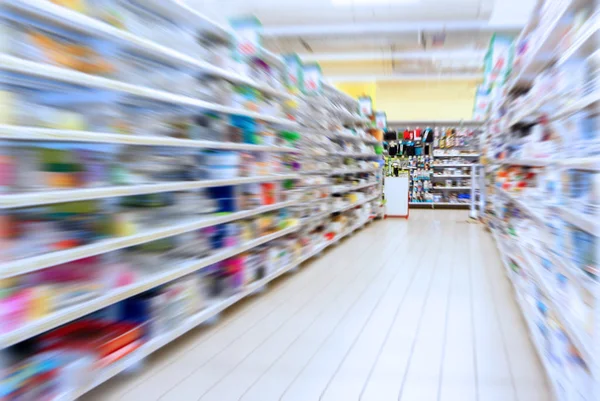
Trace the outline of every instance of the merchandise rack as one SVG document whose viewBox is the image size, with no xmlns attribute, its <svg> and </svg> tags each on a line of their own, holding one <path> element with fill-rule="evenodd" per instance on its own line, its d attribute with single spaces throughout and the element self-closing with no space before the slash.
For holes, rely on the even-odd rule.
<svg viewBox="0 0 600 401">
<path fill-rule="evenodd" d="M 430 193 L 452 191 L 463 192 L 470 191 L 471 201 L 467 202 L 449 202 L 415 201 L 408 202 L 411 207 L 424 207 L 428 208 L 443 207 L 471 208 L 471 216 L 475 217 L 479 208 L 479 202 L 477 202 L 479 179 L 479 165 L 477 161 L 481 155 L 473 150 L 469 151 L 468 147 L 473 148 L 474 143 L 464 146 L 453 146 L 449 148 L 439 148 L 437 144 L 437 135 L 438 129 L 453 128 L 468 128 L 477 133 L 483 124 L 481 121 L 467 120 L 401 120 L 388 122 L 388 126 L 398 131 L 398 139 L 405 128 L 411 129 L 419 127 L 422 129 L 431 128 L 435 131 L 435 138 L 431 145 L 432 155 L 427 155 L 432 159 L 429 163 L 429 170 L 424 172 L 430 176 L 426 178 L 414 178 L 418 175 L 414 171 L 422 168 L 411 165 L 405 167 L 411 171 L 410 178 L 409 192 L 411 192 L 416 180 L 423 180 L 433 182 L 445 179 L 470 179 L 471 186 L 436 187 L 432 185 L 425 191 Z M 439 175 L 439 170 L 445 168 L 470 168 L 470 174 L 457 174 Z M 443 161 L 450 158 L 462 159 L 465 163 L 436 163 L 438 160 Z M 418 165 L 422 164 L 419 158 Z M 475 163 L 466 163 L 468 161 L 472 161 Z M 415 157 L 423 157 L 424 155 Z"/>
<path fill-rule="evenodd" d="M 594 182 L 587 188 L 584 181 L 578 181 L 577 174 L 598 174 L 600 160 L 594 150 L 598 138 L 585 142 L 580 131 L 587 115 L 597 115 L 597 104 L 600 100 L 597 65 L 593 61 L 593 53 L 597 56 L 599 47 L 600 11 L 598 1 L 570 0 L 559 2 L 539 0 L 534 13 L 515 44 L 515 48 L 525 49 L 506 82 L 498 84 L 492 99 L 486 125 L 488 138 L 487 171 L 491 181 L 488 223 L 533 343 L 547 375 L 554 397 L 558 401 L 577 399 L 596 400 L 600 398 L 600 367 L 598 343 L 600 328 L 600 293 L 594 269 L 598 270 L 600 229 L 596 200 L 586 198 L 585 188 L 596 191 Z M 575 71 L 584 66 L 587 72 L 561 86 L 561 79 L 575 76 Z M 538 135 L 540 127 L 558 136 L 543 140 Z M 527 181 L 522 174 L 534 174 L 535 181 Z M 574 196 L 580 185 L 584 194 L 579 198 Z M 569 139 L 565 144 L 556 139 Z"/>
<path fill-rule="evenodd" d="M 116 43 L 123 49 L 169 65 L 189 68 L 196 73 L 222 78 L 232 83 L 250 86 L 273 98 L 283 101 L 300 99 L 311 104 L 335 104 L 335 112 L 330 113 L 336 121 L 346 126 L 360 126 L 371 122 L 357 114 L 359 102 L 327 84 L 323 84 L 323 96 L 299 96 L 214 65 L 77 12 L 44 0 L 7 0 L 6 5 L 11 11 L 40 19 L 46 23 L 82 33 L 92 37 Z M 147 291 L 173 282 L 205 268 L 268 243 L 298 234 L 312 221 L 358 209 L 381 198 L 381 179 L 373 181 L 364 184 L 345 187 L 333 192 L 337 194 L 362 190 L 368 193 L 372 186 L 380 186 L 361 200 L 314 215 L 273 232 L 219 250 L 199 259 L 177 261 L 166 270 L 145 274 L 125 286 L 113 288 L 91 299 L 52 312 L 0 335 L 0 351 Z M 306 122 L 200 100 L 193 97 L 124 82 L 51 65 L 22 59 L 6 54 L 0 54 L 0 70 L 51 81 L 118 92 L 126 96 L 234 116 L 245 116 L 278 127 L 324 136 L 332 134 L 323 122 L 314 127 Z M 381 168 L 361 167 L 296 172 L 210 180 L 161 182 L 130 185 L 54 190 L 0 195 L 0 209 L 5 210 L 78 201 L 161 193 L 257 183 L 272 183 L 286 180 L 301 181 L 308 173 L 326 177 L 381 173 Z M 106 239 L 73 248 L 0 263 L 0 279 L 15 277 L 79 259 L 107 253 L 263 214 L 292 207 L 298 204 L 298 200 L 287 198 L 276 203 L 226 214 L 218 213 L 197 218 L 188 218 L 128 235 Z M 374 215 L 351 222 L 350 227 L 330 240 L 314 244 L 299 257 L 276 271 L 243 287 L 239 292 L 221 299 L 213 300 L 211 304 L 167 332 L 152 337 L 139 348 L 123 358 L 94 373 L 94 381 L 58 396 L 58 400 L 74 400 L 135 365 L 151 354 L 240 301 L 256 293 L 269 283 L 327 249 L 370 222 Z M 1 124 L 0 139 L 8 141 L 77 143 L 240 151 L 296 155 L 305 153 L 303 149 L 227 142 L 184 139 L 146 135 L 129 135 L 106 132 L 44 128 Z M 159 1 L 152 0 L 144 4 L 159 14 L 168 12 L 169 18 L 182 19 L 228 41 L 235 35 L 232 31 L 195 12 L 180 2 L 171 0 Z M 369 145 L 380 144 L 377 140 L 368 136 L 336 135 L 331 140 L 357 141 Z M 344 152 L 334 155 L 362 161 L 378 157 L 371 153 Z M 261 48 L 261 57 L 281 70 L 284 65 L 278 56 Z"/>
<path fill-rule="evenodd" d="M 371 219 L 359 222 L 348 230 L 342 233 L 331 240 L 319 245 L 298 260 L 291 263 L 283 268 L 264 278 L 247 286 L 243 291 L 222 300 L 214 302 L 211 306 L 207 307 L 175 329 L 151 340 L 133 353 L 105 368 L 100 371 L 96 379 L 89 385 L 76 389 L 72 392 L 59 397 L 59 401 L 74 401 L 121 373 L 138 364 L 148 356 L 195 328 L 214 318 L 231 306 L 259 292 L 271 282 L 296 268 L 313 257 L 317 256 L 327 248 L 336 244 L 346 237 L 370 223 Z"/>
</svg>

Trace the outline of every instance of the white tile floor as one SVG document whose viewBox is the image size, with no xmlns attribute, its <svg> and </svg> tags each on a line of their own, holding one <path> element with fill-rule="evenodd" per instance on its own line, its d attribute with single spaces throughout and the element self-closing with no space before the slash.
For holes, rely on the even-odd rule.
<svg viewBox="0 0 600 401">
<path fill-rule="evenodd" d="M 479 224 L 468 224 L 466 211 L 413 211 L 409 220 L 389 220 L 374 223 L 303 266 L 297 273 L 284 276 L 270 286 L 266 292 L 230 309 L 217 324 L 196 330 L 155 354 L 137 373 L 115 378 L 86 396 L 85 400 L 264 401 L 354 401 L 430 401 L 551 401 L 543 372 L 531 344 L 491 237 Z"/>
</svg>

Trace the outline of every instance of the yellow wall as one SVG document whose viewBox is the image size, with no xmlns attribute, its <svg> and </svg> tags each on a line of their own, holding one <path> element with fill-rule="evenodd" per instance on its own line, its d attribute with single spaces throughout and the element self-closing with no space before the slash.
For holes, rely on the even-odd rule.
<svg viewBox="0 0 600 401">
<path fill-rule="evenodd" d="M 371 96 L 373 103 L 373 108 L 376 109 L 377 88 L 377 84 L 374 82 L 364 82 L 360 83 L 340 83 L 335 86 L 340 90 L 357 99 L 362 96 Z"/>
<path fill-rule="evenodd" d="M 375 105 L 375 109 L 386 112 L 388 121 L 399 120 L 448 120 L 471 119 L 472 115 L 475 95 L 478 81 L 389 81 L 354 83 L 336 83 L 337 88 L 356 98 L 364 94 L 371 96 Z"/>
</svg>

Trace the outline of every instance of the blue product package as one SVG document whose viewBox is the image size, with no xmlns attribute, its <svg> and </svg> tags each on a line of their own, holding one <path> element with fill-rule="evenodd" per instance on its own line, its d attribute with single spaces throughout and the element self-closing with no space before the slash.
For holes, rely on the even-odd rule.
<svg viewBox="0 0 600 401">
<path fill-rule="evenodd" d="M 218 212 L 222 213 L 225 212 L 235 212 L 239 210 L 238 203 L 237 205 L 236 186 L 224 186 L 222 187 L 215 187 L 209 188 L 208 192 L 211 199 L 216 199 L 218 206 Z"/>
</svg>

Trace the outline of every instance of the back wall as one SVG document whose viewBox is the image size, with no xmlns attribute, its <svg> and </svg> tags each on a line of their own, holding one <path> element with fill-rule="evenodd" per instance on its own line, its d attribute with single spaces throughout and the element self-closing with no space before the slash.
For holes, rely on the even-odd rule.
<svg viewBox="0 0 600 401">
<path fill-rule="evenodd" d="M 472 118 L 475 94 L 479 81 L 475 80 L 464 81 L 459 80 L 429 81 L 393 81 L 338 83 L 334 84 L 338 89 L 356 98 L 363 95 L 372 96 L 375 110 L 386 111 L 388 121 L 397 120 L 456 120 Z"/>
</svg>

